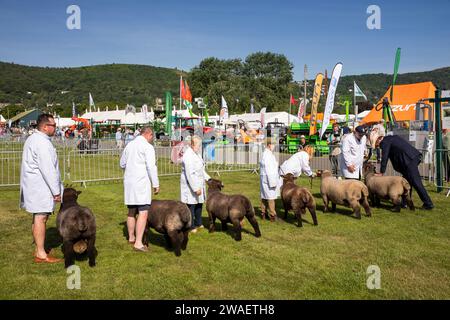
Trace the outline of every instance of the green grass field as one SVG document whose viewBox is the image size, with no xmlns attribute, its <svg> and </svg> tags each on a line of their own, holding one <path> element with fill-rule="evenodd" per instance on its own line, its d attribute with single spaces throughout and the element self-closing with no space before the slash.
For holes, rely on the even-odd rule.
<svg viewBox="0 0 450 320">
<path fill-rule="evenodd" d="M 263 237 L 255 238 L 248 220 L 244 225 L 243 241 L 233 241 L 231 227 L 227 234 L 220 230 L 210 235 L 206 229 L 190 236 L 188 248 L 179 258 L 165 248 L 162 235 L 151 233 L 149 253 L 135 253 L 125 239 L 126 208 L 123 204 L 123 188 L 121 183 L 89 185 L 80 196 L 79 203 L 91 207 L 97 218 L 97 266 L 91 269 L 85 261 L 76 261 L 81 270 L 81 290 L 66 289 L 67 274 L 62 265 L 34 265 L 32 256 L 31 217 L 25 212 L 18 209 L 18 189 L 4 189 L 0 191 L 0 299 L 450 299 L 450 199 L 429 189 L 436 206 L 432 212 L 418 210 L 393 213 L 386 209 L 374 209 L 373 218 L 354 219 L 347 208 L 339 207 L 337 213 L 322 214 L 322 201 L 319 197 L 319 180 L 314 180 L 313 191 L 317 200 L 319 226 L 315 227 L 308 223 L 298 229 L 291 213 L 287 222 L 272 223 L 258 219 Z M 246 194 L 255 206 L 259 206 L 259 176 L 244 172 L 223 174 L 224 192 Z M 161 177 L 161 192 L 157 199 L 179 199 L 179 176 Z M 378 265 L 381 270 L 381 290 L 369 290 L 366 286 L 368 265 Z M 56 256 L 62 257 L 53 214 L 47 226 L 47 239 Z M 298 184 L 309 186 L 308 179 L 299 179 Z M 420 199 L 414 195 L 416 206 L 421 207 Z M 207 226 L 207 213 L 203 211 L 204 223 Z M 311 222 L 309 212 L 304 220 Z"/>
</svg>

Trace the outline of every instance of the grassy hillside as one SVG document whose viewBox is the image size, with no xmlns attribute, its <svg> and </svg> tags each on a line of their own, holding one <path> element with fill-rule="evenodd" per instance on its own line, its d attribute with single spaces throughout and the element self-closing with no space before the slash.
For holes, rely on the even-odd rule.
<svg viewBox="0 0 450 320">
<path fill-rule="evenodd" d="M 97 106 L 103 107 L 107 105 L 114 108 L 116 104 L 123 106 L 126 102 L 140 106 L 145 103 L 151 106 L 155 105 L 155 98 L 163 96 L 165 91 L 171 91 L 176 99 L 179 88 L 179 74 L 190 75 L 180 70 L 141 65 L 114 64 L 82 67 L 76 68 L 63 68 L 33 67 L 0 62 L 0 103 L 22 103 L 21 107 L 9 107 L 9 113 L 10 117 L 26 108 L 35 107 L 46 109 L 47 103 L 55 104 L 46 110 L 58 112 L 61 116 L 70 116 L 72 101 L 76 103 L 79 111 L 83 111 L 88 106 L 88 92 L 92 93 Z M 337 95 L 337 102 L 347 98 L 352 99 L 352 93 L 348 90 L 353 87 L 354 80 L 369 98 L 368 108 L 382 96 L 392 81 L 392 75 L 384 74 L 364 74 L 366 75 L 345 76 L 340 79 Z M 396 83 L 403 84 L 426 81 L 431 81 L 440 88 L 450 88 L 450 66 L 432 71 L 400 74 Z M 342 113 L 343 107 L 337 105 L 334 111 Z M 325 99 L 322 97 L 319 110 L 323 110 Z M 298 92 L 298 85 L 290 84 L 291 89 Z M 309 93 L 312 92 L 313 81 L 311 79 Z M 229 110 L 233 113 L 239 110 Z M 61 91 L 68 91 L 62 95 Z M 360 107 L 361 112 L 365 107 Z"/>
</svg>

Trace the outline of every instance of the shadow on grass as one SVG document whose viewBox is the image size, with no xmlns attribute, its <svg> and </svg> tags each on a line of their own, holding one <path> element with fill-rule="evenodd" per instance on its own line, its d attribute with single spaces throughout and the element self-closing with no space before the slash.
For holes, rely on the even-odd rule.
<svg viewBox="0 0 450 320">
<path fill-rule="evenodd" d="M 225 223 L 226 227 L 226 230 L 223 230 L 223 224 L 220 220 L 216 219 L 215 226 L 215 232 L 224 232 L 234 240 L 235 238 L 236 233 L 234 229 L 234 226 L 229 222 Z M 241 228 L 241 232 L 247 234 L 253 235 L 254 237 L 255 233 L 249 222 L 246 217 L 245 219 L 244 217 L 244 227 Z M 202 217 L 202 224 L 205 228 L 204 230 L 209 233 L 209 226 L 210 222 L 208 217 Z M 249 224 L 252 229 L 251 231 L 247 230 L 245 226 Z"/>
<path fill-rule="evenodd" d="M 148 241 L 149 245 L 155 245 L 164 248 L 168 251 L 173 251 L 171 247 L 172 246 L 169 246 L 166 240 L 165 235 L 155 232 L 150 228 L 149 227 L 148 234 Z M 118 224 L 123 226 L 122 232 L 123 230 L 123 237 L 127 242 L 129 238 L 127 226 L 127 222 L 125 221 Z"/>
<path fill-rule="evenodd" d="M 56 227 L 51 227 L 47 229 L 46 230 L 45 242 L 44 244 L 45 250 L 49 252 L 51 250 L 62 246 L 62 239 L 58 232 Z"/>
</svg>

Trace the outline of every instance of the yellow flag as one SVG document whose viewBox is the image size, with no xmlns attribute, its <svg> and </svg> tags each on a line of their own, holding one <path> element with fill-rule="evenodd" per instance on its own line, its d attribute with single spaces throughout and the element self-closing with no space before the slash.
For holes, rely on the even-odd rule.
<svg viewBox="0 0 450 320">
<path fill-rule="evenodd" d="M 312 102 L 311 112 L 310 123 L 310 136 L 315 134 L 317 131 L 317 111 L 321 93 L 322 84 L 324 77 L 322 73 L 317 74 L 315 81 L 314 90 L 314 92 Z"/>
</svg>

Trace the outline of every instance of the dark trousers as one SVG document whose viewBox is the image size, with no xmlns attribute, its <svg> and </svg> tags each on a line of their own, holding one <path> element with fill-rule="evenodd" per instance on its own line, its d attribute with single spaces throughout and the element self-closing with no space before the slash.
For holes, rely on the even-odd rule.
<svg viewBox="0 0 450 320">
<path fill-rule="evenodd" d="M 404 177 L 414 189 L 415 189 L 425 206 L 433 206 L 432 201 L 423 185 L 421 177 L 419 171 L 418 167 L 421 161 L 418 157 L 412 161 L 404 170 L 402 173 Z"/>
<path fill-rule="evenodd" d="M 199 204 L 188 204 L 188 206 L 191 212 L 192 220 L 192 228 L 194 228 L 198 227 L 202 225 L 202 203 L 197 203 Z"/>
<path fill-rule="evenodd" d="M 332 169 L 332 173 L 333 175 L 337 175 L 338 173 L 339 164 L 338 163 L 338 156 L 336 156 L 330 155 L 329 157 L 331 164 Z"/>
</svg>

